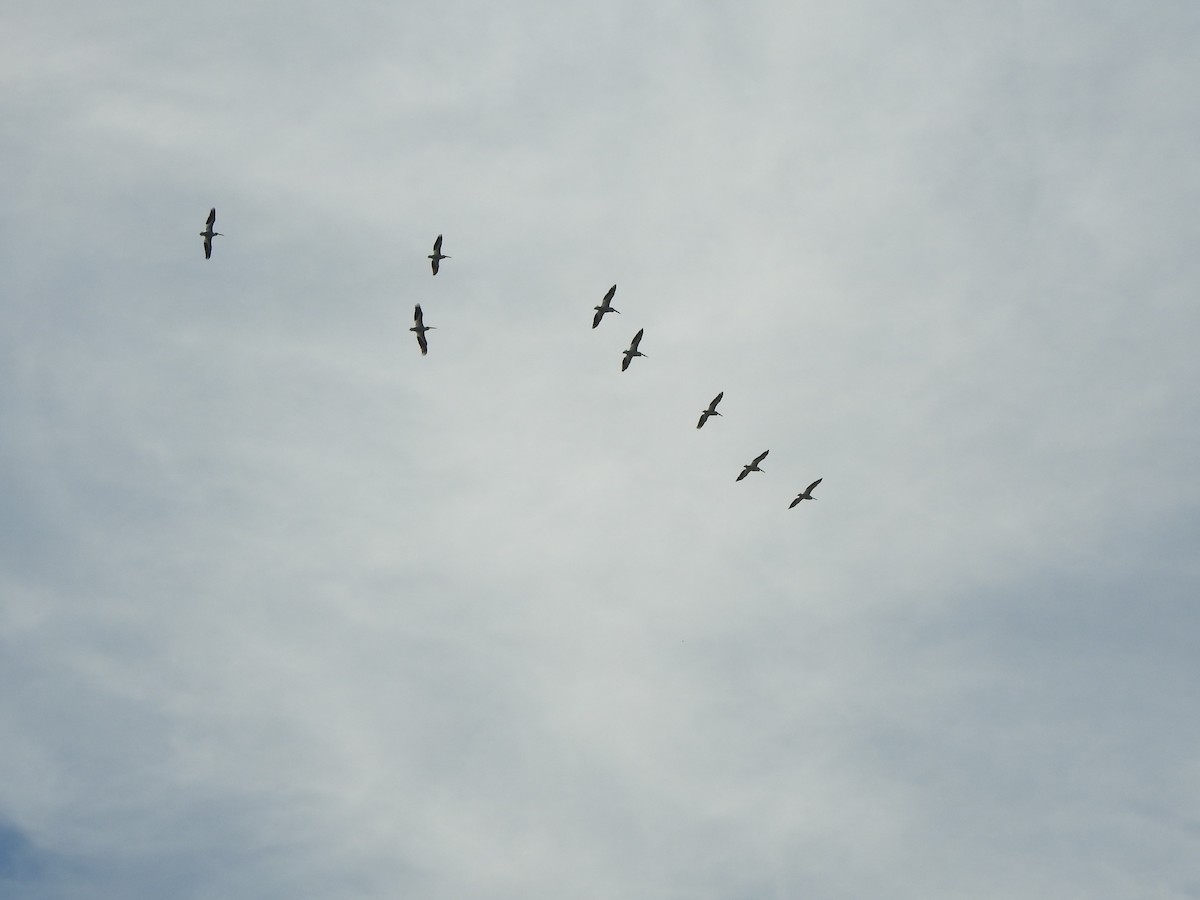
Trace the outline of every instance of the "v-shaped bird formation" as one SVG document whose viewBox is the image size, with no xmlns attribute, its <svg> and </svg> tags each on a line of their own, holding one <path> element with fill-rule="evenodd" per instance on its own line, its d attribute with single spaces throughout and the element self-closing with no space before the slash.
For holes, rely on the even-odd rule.
<svg viewBox="0 0 1200 900">
<path fill-rule="evenodd" d="M 416 304 L 414 310 L 414 325 L 408 329 L 415 334 L 420 352 L 423 357 L 428 354 L 427 332 L 436 328 L 424 324 L 424 315 L 420 304 Z M 599 305 L 593 307 L 592 329 L 596 329 L 608 313 L 621 313 L 611 305 L 617 289 L 615 283 L 604 295 Z M 628 348 L 622 352 L 621 372 L 628 370 L 633 359 L 648 356 L 639 349 L 646 329 L 639 327 Z M 203 240 L 205 259 L 212 259 L 212 238 L 224 235 L 214 230 L 216 211 L 214 206 L 207 217 L 205 230 L 199 233 Z M 452 257 L 442 253 L 443 235 L 438 234 L 433 244 L 433 252 L 426 257 L 430 260 L 433 277 L 439 273 L 441 261 Z M 724 397 L 724 391 L 720 391 L 701 413 L 696 429 L 702 429 L 711 417 L 724 415 L 716 409 Z M 765 450 L 749 463 L 743 466 L 735 481 L 740 482 L 753 472 L 763 473 L 760 463 L 768 456 L 769 450 Z M 812 492 L 824 479 L 819 478 L 810 484 L 791 501 L 788 508 L 793 508 L 805 500 L 816 500 Z"/>
</svg>

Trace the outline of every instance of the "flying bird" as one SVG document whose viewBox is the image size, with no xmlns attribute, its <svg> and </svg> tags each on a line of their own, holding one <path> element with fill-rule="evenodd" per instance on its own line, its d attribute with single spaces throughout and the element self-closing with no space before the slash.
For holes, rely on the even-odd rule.
<svg viewBox="0 0 1200 900">
<path fill-rule="evenodd" d="M 423 313 L 420 305 L 416 304 L 414 311 L 414 326 L 408 330 L 416 333 L 419 346 L 422 355 L 426 355 L 428 348 L 425 332 L 429 330 L 434 330 L 434 326 L 425 326 L 423 322 Z"/>
<path fill-rule="evenodd" d="M 644 328 L 638 331 L 632 340 L 629 348 L 623 352 L 623 361 L 620 370 L 625 371 L 628 367 L 633 357 L 642 356 L 647 356 L 638 350 L 639 344 L 643 336 Z"/>
<path fill-rule="evenodd" d="M 819 478 L 811 484 L 790 503 L 788 508 L 791 509 L 804 500 L 813 500 L 818 499 L 811 495 L 811 491 L 820 484 L 823 478 Z"/>
<path fill-rule="evenodd" d="M 205 258 L 210 260 L 212 249 L 212 238 L 216 236 L 224 236 L 213 230 L 216 217 L 216 211 L 213 207 L 208 216 L 206 224 L 206 230 L 199 233 L 204 239 L 204 244 Z"/>
<path fill-rule="evenodd" d="M 433 244 L 433 253 L 427 256 L 432 262 L 432 272 L 434 276 L 438 275 L 440 260 L 450 257 L 441 253 L 443 237 L 440 233 Z"/>
<path fill-rule="evenodd" d="M 614 284 L 605 295 L 602 301 L 601 305 L 595 306 L 596 314 L 593 320 L 593 329 L 597 327 L 603 319 L 604 315 L 610 312 L 619 313 L 620 311 L 611 307 L 611 301 L 615 293 L 617 286 Z"/>
<path fill-rule="evenodd" d="M 697 425 L 697 429 L 702 428 L 710 416 L 718 416 L 723 415 L 715 409 L 723 397 L 723 391 L 710 401 L 707 409 L 703 411 Z"/>
<path fill-rule="evenodd" d="M 760 472 L 764 471 L 759 467 L 759 463 L 768 456 L 769 450 L 767 450 L 754 459 L 753 462 L 744 466 L 742 472 L 737 476 L 736 481 L 740 481 L 746 477 L 750 472 Z"/>
</svg>

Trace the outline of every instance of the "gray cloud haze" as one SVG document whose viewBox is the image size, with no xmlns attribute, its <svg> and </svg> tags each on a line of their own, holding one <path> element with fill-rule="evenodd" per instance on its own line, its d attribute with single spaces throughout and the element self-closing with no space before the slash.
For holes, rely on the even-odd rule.
<svg viewBox="0 0 1200 900">
<path fill-rule="evenodd" d="M 1116 9 L 1081 3 L 615 3 L 85 4 L 62 0 L 0 12 L 0 497 L 0 895 L 39 900 L 353 898 L 1088 898 L 1200 898 L 1198 354 L 1197 6 L 1172 2 Z M 409 330 L 416 302 L 434 329 L 424 358 Z M 592 308 L 615 281 L 617 314 L 591 330 Z M 198 233 L 215 205 L 220 236 L 207 262 Z M 621 352 L 643 326 L 645 356 L 620 372 Z M 450 257 L 434 279 L 425 256 L 438 232 Z M 698 413 L 721 390 L 723 416 L 696 430 Z M 739 468 L 769 447 L 762 473 L 735 484 Z M 816 502 L 786 507 L 816 477 Z"/>
</svg>

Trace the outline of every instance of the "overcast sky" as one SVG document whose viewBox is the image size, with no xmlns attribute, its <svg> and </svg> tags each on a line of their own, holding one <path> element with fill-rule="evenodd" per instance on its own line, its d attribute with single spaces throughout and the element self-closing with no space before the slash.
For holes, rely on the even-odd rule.
<svg viewBox="0 0 1200 900">
<path fill-rule="evenodd" d="M 314 898 L 724 900 L 1200 897 L 1200 225 L 1199 5 L 1189 2 L 627 2 L 93 2 L 16 0 L 0 14 L 0 896 L 34 900 L 200 900 Z M 409 329 L 416 302 L 433 330 L 423 358 Z M 592 331 L 592 308 L 615 281 L 614 314 Z M 219 237 L 207 262 L 198 233 L 215 205 Z M 645 355 L 621 373 L 621 352 L 641 327 Z M 438 232 L 450 257 L 433 278 L 426 257 Z M 740 467 L 768 448 L 762 472 L 735 483 Z M 718 390 L 723 417 L 694 424 Z M 815 503 L 787 504 L 818 476 Z"/>
</svg>

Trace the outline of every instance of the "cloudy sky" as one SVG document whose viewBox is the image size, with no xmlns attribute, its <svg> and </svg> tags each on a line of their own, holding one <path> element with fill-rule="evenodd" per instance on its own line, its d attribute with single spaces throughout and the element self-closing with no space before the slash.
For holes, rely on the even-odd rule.
<svg viewBox="0 0 1200 900">
<path fill-rule="evenodd" d="M 318 898 L 723 900 L 1200 897 L 1200 325 L 1199 6 L 1192 2 L 650 2 L 622 0 L 291 3 L 16 0 L 0 13 L 0 896 L 36 900 Z M 424 358 L 408 329 L 417 302 L 434 330 Z M 198 234 L 212 205 L 222 236 L 206 262 Z M 592 308 L 615 281 L 617 314 L 591 330 Z M 620 372 L 620 352 L 643 326 L 645 358 Z M 425 257 L 439 232 L 451 257 L 435 279 Z M 723 416 L 696 430 L 699 411 L 721 390 Z M 769 447 L 763 471 L 735 484 L 740 467 Z M 787 503 L 818 476 L 817 502 Z"/>
</svg>

